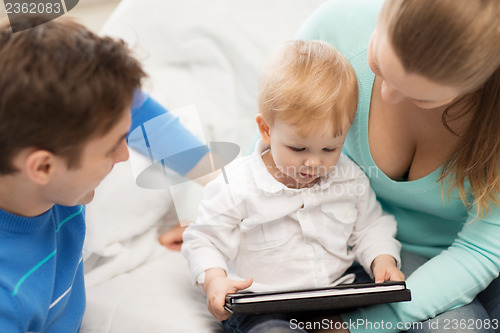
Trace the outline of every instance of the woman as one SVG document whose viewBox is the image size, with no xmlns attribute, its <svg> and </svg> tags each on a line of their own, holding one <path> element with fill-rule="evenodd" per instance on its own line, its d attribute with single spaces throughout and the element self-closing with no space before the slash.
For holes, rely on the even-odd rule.
<svg viewBox="0 0 500 333">
<path fill-rule="evenodd" d="M 360 82 L 360 97 L 357 116 L 346 141 L 345 152 L 365 170 L 385 210 L 395 215 L 398 222 L 398 238 L 403 244 L 402 263 L 408 286 L 412 291 L 413 301 L 375 306 L 340 315 L 350 332 L 399 331 L 424 332 L 500 332 L 500 282 L 498 277 L 500 269 L 499 149 L 500 133 L 500 2 L 496 0 L 472 1 L 466 0 L 367 0 L 334 0 L 320 7 L 306 22 L 298 34 L 298 39 L 321 39 L 334 45 L 351 61 Z"/>
</svg>

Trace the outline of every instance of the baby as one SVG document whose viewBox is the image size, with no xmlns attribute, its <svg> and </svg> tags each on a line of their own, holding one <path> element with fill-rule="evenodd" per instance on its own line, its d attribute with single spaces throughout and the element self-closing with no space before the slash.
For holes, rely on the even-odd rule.
<svg viewBox="0 0 500 333">
<path fill-rule="evenodd" d="M 343 144 L 356 112 L 358 96 L 358 88 L 355 73 L 347 60 L 331 45 L 318 41 L 293 41 L 285 44 L 274 53 L 261 78 L 259 97 L 259 113 L 256 118 L 261 137 L 254 154 L 237 160 L 226 167 L 228 185 L 221 176 L 206 186 L 198 220 L 186 229 L 182 249 L 196 282 L 201 285 L 207 294 L 207 307 L 217 320 L 226 320 L 231 315 L 223 308 L 226 294 L 249 288 L 253 291 L 281 290 L 285 289 L 323 287 L 352 282 L 355 276 L 345 273 L 356 259 L 377 282 L 403 280 L 404 276 L 398 268 L 400 245 L 395 239 L 396 222 L 392 216 L 383 213 L 366 176 L 358 166 L 342 153 Z"/>
</svg>

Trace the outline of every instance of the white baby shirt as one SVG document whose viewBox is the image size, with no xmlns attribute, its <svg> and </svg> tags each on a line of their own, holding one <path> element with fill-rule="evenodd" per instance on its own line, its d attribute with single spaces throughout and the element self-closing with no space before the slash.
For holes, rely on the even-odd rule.
<svg viewBox="0 0 500 333">
<path fill-rule="evenodd" d="M 394 238 L 396 233 L 396 221 L 392 216 L 383 212 L 365 174 L 359 167 L 346 156 L 342 154 L 334 170 L 322 178 L 313 187 L 302 189 L 292 189 L 275 180 L 266 168 L 261 156 L 269 147 L 260 142 L 253 155 L 237 159 L 225 168 L 228 184 L 221 175 L 206 186 L 197 221 L 186 228 L 182 252 L 188 261 L 195 282 L 208 268 L 223 268 L 231 279 L 242 280 L 252 277 L 255 281 L 249 290 L 258 291 L 321 287 L 325 287 L 344 282 L 353 282 L 353 276 L 341 277 L 356 259 L 371 274 L 370 266 L 374 258 L 382 254 L 392 255 L 399 264 L 400 243 Z"/>
</svg>

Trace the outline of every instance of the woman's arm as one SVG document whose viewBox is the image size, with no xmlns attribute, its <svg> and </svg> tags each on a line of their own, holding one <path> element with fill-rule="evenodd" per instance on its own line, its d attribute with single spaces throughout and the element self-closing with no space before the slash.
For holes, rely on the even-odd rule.
<svg viewBox="0 0 500 333">
<path fill-rule="evenodd" d="M 379 323 L 383 320 L 387 324 L 382 332 L 397 332 L 403 329 L 405 324 L 426 320 L 446 311 L 469 303 L 499 275 L 500 267 L 500 247 L 497 242 L 500 237 L 500 207 L 494 207 L 489 215 L 480 221 L 473 221 L 475 216 L 475 210 L 469 211 L 469 217 L 458 237 L 450 247 L 430 260 L 415 271 L 407 280 L 407 286 L 412 292 L 412 302 L 386 304 L 374 306 L 341 315 L 345 322 L 351 323 L 361 319 L 366 323 Z M 351 332 L 371 332 L 368 326 L 357 326 L 357 330 L 352 328 Z"/>
</svg>

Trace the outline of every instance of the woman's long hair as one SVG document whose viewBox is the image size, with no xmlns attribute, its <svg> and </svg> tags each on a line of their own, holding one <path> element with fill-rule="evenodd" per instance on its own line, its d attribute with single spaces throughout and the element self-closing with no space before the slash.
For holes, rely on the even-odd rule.
<svg viewBox="0 0 500 333">
<path fill-rule="evenodd" d="M 448 115 L 448 111 L 458 105 L 465 110 L 460 115 L 469 114 L 471 119 L 466 129 L 460 136 L 459 141 L 445 161 L 440 179 L 443 185 L 445 179 L 450 179 L 451 183 L 448 194 L 456 187 L 465 206 L 477 205 L 477 216 L 482 217 L 488 213 L 492 204 L 499 205 L 500 184 L 499 180 L 500 140 L 500 1 L 496 0 L 386 0 L 380 14 L 378 24 L 387 32 L 393 47 L 407 72 L 420 74 L 434 82 L 459 88 L 464 92 L 463 97 L 449 107 L 443 114 L 443 124 L 451 131 L 448 122 L 453 119 Z M 467 180 L 471 186 L 466 186 Z"/>
</svg>

